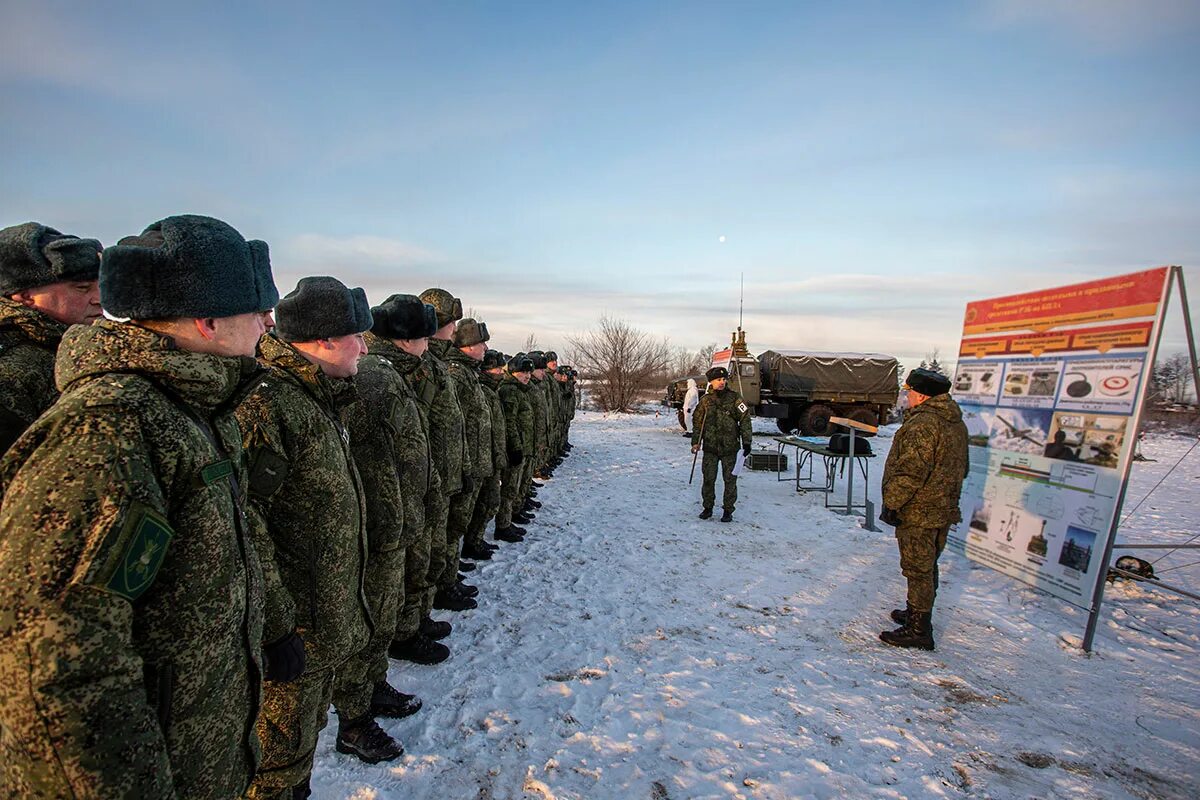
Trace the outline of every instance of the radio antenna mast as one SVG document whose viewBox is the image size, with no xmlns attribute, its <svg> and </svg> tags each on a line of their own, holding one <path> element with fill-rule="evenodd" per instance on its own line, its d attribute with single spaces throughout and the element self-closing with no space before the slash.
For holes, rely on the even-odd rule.
<svg viewBox="0 0 1200 800">
<path fill-rule="evenodd" d="M 739 326 L 738 324 L 739 331 L 742 327 L 743 317 L 744 293 L 744 271 L 740 275 L 740 285 L 739 308 Z"/>
</svg>

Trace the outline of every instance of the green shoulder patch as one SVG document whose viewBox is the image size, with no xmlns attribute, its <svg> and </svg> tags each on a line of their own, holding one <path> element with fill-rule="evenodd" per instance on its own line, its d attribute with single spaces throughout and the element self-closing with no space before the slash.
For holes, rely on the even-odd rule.
<svg viewBox="0 0 1200 800">
<path fill-rule="evenodd" d="M 227 459 L 223 459 L 206 466 L 200 470 L 200 479 L 202 484 L 207 486 L 229 477 L 233 472 L 233 464 L 231 460 Z"/>
<path fill-rule="evenodd" d="M 117 544 L 106 567 L 97 577 L 106 589 L 131 601 L 137 600 L 153 583 L 174 534 L 166 518 L 146 505 L 135 501 L 131 505 L 119 535 Z"/>
</svg>

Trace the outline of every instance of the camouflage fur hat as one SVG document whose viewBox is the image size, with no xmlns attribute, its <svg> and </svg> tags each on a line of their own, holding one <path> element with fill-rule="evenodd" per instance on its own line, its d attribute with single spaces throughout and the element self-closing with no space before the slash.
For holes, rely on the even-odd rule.
<svg viewBox="0 0 1200 800">
<path fill-rule="evenodd" d="M 141 235 L 126 237 L 104 251 L 99 272 L 100 299 L 103 309 L 112 315 L 142 320 L 168 319 L 176 317 L 217 318 L 271 310 L 280 299 L 273 279 L 267 243 L 259 240 L 247 240 L 230 225 L 211 217 L 192 215 L 167 217 L 147 227 Z"/>
<path fill-rule="evenodd" d="M 533 361 L 525 354 L 518 354 L 508 361 L 508 371 L 514 374 L 520 372 L 532 372 L 534 368 Z"/>
<path fill-rule="evenodd" d="M 461 300 L 454 297 L 444 289 L 436 288 L 430 288 L 421 293 L 420 299 L 424 302 L 433 306 L 436 312 L 439 328 L 463 318 L 463 312 Z"/>
<path fill-rule="evenodd" d="M 100 267 L 100 253 L 102 246 L 98 240 L 65 235 L 54 229 L 35 222 L 29 222 L 0 230 L 0 295 L 7 296 L 24 290 L 66 281 L 92 281 L 97 279 Z"/>
<path fill-rule="evenodd" d="M 467 318 L 459 321 L 452 338 L 453 345 L 458 348 L 467 347 L 489 341 L 490 337 L 485 323 L 479 322 L 471 318 Z"/>
<path fill-rule="evenodd" d="M 362 333 L 371 329 L 374 320 L 363 288 L 348 288 L 335 277 L 302 277 L 295 289 L 279 301 L 275 313 L 276 322 L 275 333 L 283 340 L 289 342 L 304 342 Z"/>
<path fill-rule="evenodd" d="M 727 379 L 729 376 L 728 370 L 724 367 L 713 367 L 706 371 L 705 376 L 708 381 L 711 381 L 719 379 Z"/>
<path fill-rule="evenodd" d="M 506 357 L 501 351 L 489 349 L 484 354 L 482 361 L 482 367 L 485 371 L 504 367 L 506 363 Z"/>
<path fill-rule="evenodd" d="M 555 351 L 545 351 L 544 354 L 547 363 L 552 362 L 558 362 L 558 356 Z"/>
<path fill-rule="evenodd" d="M 416 296 L 405 294 L 394 294 L 386 299 L 382 304 L 371 309 L 373 320 L 372 333 L 384 338 L 409 340 L 428 337 L 436 333 L 439 327 L 435 310 Z"/>
<path fill-rule="evenodd" d="M 527 355 L 533 364 L 533 369 L 546 369 L 546 361 L 545 354 L 541 351 L 530 351 Z"/>
</svg>

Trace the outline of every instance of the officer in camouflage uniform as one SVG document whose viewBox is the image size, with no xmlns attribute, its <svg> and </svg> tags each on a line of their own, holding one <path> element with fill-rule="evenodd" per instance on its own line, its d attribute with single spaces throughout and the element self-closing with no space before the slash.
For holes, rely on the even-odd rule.
<svg viewBox="0 0 1200 800">
<path fill-rule="evenodd" d="M 575 384 L 572 368 L 563 364 L 556 369 L 555 377 L 558 382 L 561 395 L 560 415 L 561 425 L 561 454 L 564 458 L 572 448 L 569 442 L 569 434 L 570 424 L 575 416 L 576 407 Z"/>
<path fill-rule="evenodd" d="M 0 521 L 0 797 L 233 798 L 246 792 L 259 762 L 256 728 L 264 670 L 266 679 L 296 678 L 304 664 L 289 629 L 267 633 L 284 639 L 263 648 L 264 575 L 243 509 L 247 472 L 233 406 L 260 372 L 252 356 L 278 299 L 265 242 L 247 240 L 223 222 L 202 216 L 167 217 L 104 252 L 98 280 L 104 309 L 135 322 L 101 321 L 65 332 L 55 371 L 62 398 L 34 423 L 0 464 L 0 478 L 7 489 Z"/>
<path fill-rule="evenodd" d="M 434 526 L 431 549 L 431 575 L 437 588 L 433 608 L 458 611 L 478 607 L 474 597 L 479 591 L 458 580 L 459 551 L 457 539 L 450 538 L 449 521 L 452 508 L 473 501 L 474 485 L 463 410 L 455 386 L 449 375 L 447 362 L 454 347 L 452 340 L 456 322 L 462 318 L 462 302 L 443 289 L 431 288 L 419 295 L 422 301 L 434 307 L 439 328 L 429 340 L 429 348 L 423 357 L 423 368 L 413 375 L 413 384 L 422 403 L 430 429 L 430 445 L 441 480 L 440 506 L 431 514 L 427 508 L 427 523 Z"/>
<path fill-rule="evenodd" d="M 506 374 L 501 381 L 498 392 L 505 419 L 505 437 L 506 465 L 502 472 L 501 485 L 501 498 L 496 519 L 496 539 L 513 542 L 523 540 L 526 531 L 513 523 L 514 513 L 519 512 L 524 503 L 528 465 L 532 460 L 534 433 L 533 407 L 531 397 L 533 391 L 529 385 L 534 363 L 527 356 L 519 354 L 509 361 Z"/>
<path fill-rule="evenodd" d="M 555 351 L 545 351 L 546 365 L 543 382 L 544 389 L 546 393 L 549 425 L 548 448 L 550 461 L 549 466 L 550 470 L 556 469 L 562 462 L 563 423 L 562 418 L 562 396 L 557 379 L 558 357 Z"/>
<path fill-rule="evenodd" d="M 309 780 L 319 730 L 324 728 L 333 691 L 335 670 L 366 645 L 371 633 L 371 618 L 363 588 L 367 558 L 364 498 L 342 416 L 356 398 L 352 378 L 366 349 L 361 334 L 372 326 L 369 307 L 363 289 L 349 289 L 333 277 L 308 277 L 278 303 L 275 330 L 260 340 L 260 362 L 269 372 L 236 409 L 250 466 L 249 489 L 252 506 L 264 522 L 257 543 L 261 560 L 274 562 L 282 582 L 266 595 L 266 627 L 295 632 L 303 639 L 306 667 L 299 681 L 266 683 L 257 727 L 264 760 L 248 795 L 257 798 L 305 798 L 310 795 Z"/>
<path fill-rule="evenodd" d="M 479 380 L 487 401 L 491 424 L 490 460 L 493 473 L 484 480 L 467 533 L 464 554 L 468 552 L 478 553 L 491 547 L 485 540 L 487 526 L 497 515 L 500 503 L 502 472 L 508 466 L 506 444 L 506 422 L 498 393 L 499 385 L 504 373 L 505 357 L 500 351 L 488 349 L 484 352 Z"/>
<path fill-rule="evenodd" d="M 918 368 L 909 373 L 906 383 L 910 407 L 894 437 L 882 479 L 883 512 L 880 520 L 895 525 L 902 573 L 908 584 L 907 608 L 893 610 L 892 618 L 902 627 L 880 633 L 881 640 L 890 645 L 933 650 L 932 613 L 938 582 L 937 561 L 945 546 L 950 526 L 960 521 L 959 499 L 962 484 L 969 470 L 968 433 L 958 404 L 949 396 L 951 381 L 939 372 Z"/>
<path fill-rule="evenodd" d="M 464 491 L 451 502 L 447 542 L 452 541 L 455 554 L 460 552 L 460 545 L 466 546 L 467 557 L 477 549 L 468 546 L 467 538 L 480 496 L 495 471 L 492 449 L 492 421 L 490 405 L 480 380 L 482 358 L 487 349 L 486 343 L 490 338 L 486 324 L 467 318 L 458 322 L 452 338 L 453 347 L 447 353 L 448 370 L 464 416 L 464 428 L 470 464 L 470 491 Z M 454 576 L 457 581 L 458 565 L 457 561 L 454 565 Z M 443 586 L 453 585 L 443 576 Z M 478 538 L 482 541 L 482 530 Z"/>
<path fill-rule="evenodd" d="M 738 394 L 727 387 L 728 373 L 724 367 L 713 367 L 705 373 L 710 385 L 708 391 L 701 399 L 693 415 L 692 453 L 696 453 L 703 447 L 702 475 L 703 473 L 701 519 L 711 518 L 715 501 L 715 480 L 720 467 L 724 486 L 722 522 L 731 522 L 737 498 L 737 477 L 732 474 L 740 451 L 742 458 L 750 453 L 752 432 L 749 409 Z"/>
<path fill-rule="evenodd" d="M 54 358 L 63 335 L 72 324 L 89 324 L 100 316 L 98 280 L 101 244 L 96 240 L 64 235 L 54 229 L 32 222 L 0 230 L 0 455 L 9 447 L 31 423 L 59 397 L 54 380 Z"/>
</svg>

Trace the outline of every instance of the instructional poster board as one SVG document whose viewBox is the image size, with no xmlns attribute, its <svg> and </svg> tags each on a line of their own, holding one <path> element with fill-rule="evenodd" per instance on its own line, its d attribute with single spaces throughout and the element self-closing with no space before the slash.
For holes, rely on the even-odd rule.
<svg viewBox="0 0 1200 800">
<path fill-rule="evenodd" d="M 1082 607 L 1089 607 L 1096 584 L 1106 570 L 1103 559 L 1128 461 L 1132 457 L 1143 400 L 1153 364 L 1170 270 L 1169 266 L 1143 272 L 1052 289 L 973 302 L 967 306 L 952 393 L 962 410 L 969 434 L 971 463 L 961 500 L 963 521 L 950 532 L 949 543 L 969 558 Z"/>
</svg>

